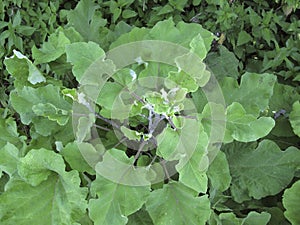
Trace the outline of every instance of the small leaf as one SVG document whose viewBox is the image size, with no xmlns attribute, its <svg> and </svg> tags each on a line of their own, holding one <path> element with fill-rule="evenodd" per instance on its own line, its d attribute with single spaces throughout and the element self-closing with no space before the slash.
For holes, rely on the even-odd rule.
<svg viewBox="0 0 300 225">
<path fill-rule="evenodd" d="M 248 33 L 244 31 L 240 31 L 238 36 L 237 45 L 238 46 L 245 44 L 252 40 L 252 38 Z"/>
<path fill-rule="evenodd" d="M 122 11 L 122 17 L 126 19 L 131 18 L 137 16 L 137 13 L 135 11 L 127 9 L 126 9 Z"/>
<path fill-rule="evenodd" d="M 143 134 L 136 131 L 132 130 L 124 126 L 121 126 L 121 130 L 125 136 L 126 137 L 130 140 L 139 141 L 141 139 L 142 135 Z"/>
</svg>

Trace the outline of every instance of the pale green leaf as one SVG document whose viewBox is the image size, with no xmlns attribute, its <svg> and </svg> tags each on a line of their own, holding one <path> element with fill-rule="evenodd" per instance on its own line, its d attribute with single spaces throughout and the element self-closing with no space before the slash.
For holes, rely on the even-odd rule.
<svg viewBox="0 0 300 225">
<path fill-rule="evenodd" d="M 9 187 L 0 197 L 0 202 L 2 207 L 0 207 L 0 220 L 1 224 L 15 224 L 30 225 L 35 224 L 39 221 L 43 221 L 43 225 L 63 224 L 72 225 L 77 221 L 79 221 L 85 213 L 87 205 L 85 199 L 87 194 L 86 189 L 80 188 L 80 180 L 78 174 L 74 171 L 66 173 L 63 178 L 53 174 L 48 179 L 37 186 L 32 186 L 20 180 L 15 180 L 11 181 Z"/>
<path fill-rule="evenodd" d="M 264 111 L 268 109 L 269 101 L 273 93 L 273 88 L 276 80 L 276 76 L 266 73 L 262 74 L 250 73 L 247 72 L 242 76 L 240 86 L 234 78 L 228 77 L 224 78 L 220 83 L 221 88 L 222 88 L 226 104 L 229 105 L 234 102 L 239 102 L 245 108 L 246 112 L 258 116 L 260 112 Z"/>
<path fill-rule="evenodd" d="M 33 186 L 36 186 L 48 179 L 49 176 L 54 172 L 64 175 L 63 174 L 65 170 L 65 165 L 63 160 L 61 156 L 49 150 L 45 149 L 41 149 L 37 150 L 32 150 L 27 153 L 25 157 L 20 159 L 20 163 L 18 165 L 18 173 L 25 181 Z"/>
<path fill-rule="evenodd" d="M 132 130 L 124 126 L 121 126 L 121 130 L 125 136 L 126 137 L 130 140 L 132 140 L 139 141 L 141 138 L 142 133 Z"/>
<path fill-rule="evenodd" d="M 80 143 L 84 141 L 84 140 L 88 140 L 91 139 L 91 129 L 95 123 L 96 117 L 95 119 L 95 115 L 90 113 L 88 116 L 89 117 L 83 117 L 83 116 L 78 119 L 78 123 L 76 133 L 76 140 Z"/>
<path fill-rule="evenodd" d="M 285 216 L 293 225 L 300 224 L 300 219 L 299 215 L 300 209 L 300 195 L 299 197 L 300 189 L 300 181 L 297 181 L 289 188 L 285 190 L 283 197 L 283 205 L 286 210 L 284 213 Z"/>
<path fill-rule="evenodd" d="M 207 174 L 210 181 L 212 187 L 217 190 L 222 191 L 224 191 L 228 189 L 230 185 L 232 179 L 230 173 L 228 161 L 227 162 L 226 155 L 221 151 L 219 151 L 216 156 L 211 163 L 208 170 Z"/>
<path fill-rule="evenodd" d="M 292 112 L 291 110 L 289 117 L 291 125 L 293 129 L 294 133 L 300 137 L 300 102 L 298 101 L 293 104 Z"/>
<path fill-rule="evenodd" d="M 69 112 L 63 109 L 59 109 L 54 106 L 53 104 L 49 103 L 39 103 L 35 105 L 33 105 L 32 110 L 37 116 L 40 116 L 48 118 L 49 120 L 57 122 L 59 125 L 64 126 L 68 122 L 69 118 Z"/>
<path fill-rule="evenodd" d="M 6 65 L 6 69 L 16 80 L 15 79 L 15 84 L 16 88 L 20 88 L 24 86 L 25 85 L 29 85 L 29 86 L 44 82 L 46 81 L 46 79 L 38 69 L 28 58 L 21 53 L 15 50 L 14 49 L 14 54 L 12 57 L 4 59 L 4 64 Z"/>
<path fill-rule="evenodd" d="M 7 143 L 8 142 L 14 145 L 19 148 L 21 148 L 25 144 L 24 140 L 26 140 L 26 137 L 24 136 L 20 136 L 17 129 L 17 125 L 14 119 L 10 117 L 6 119 L 0 117 L 0 131 L 1 129 L 0 136 L 0 148 L 4 147 Z"/>
<path fill-rule="evenodd" d="M 200 130 L 199 135 L 198 142 L 194 150 L 195 151 L 186 151 L 185 157 L 181 158 L 176 166 L 176 168 L 179 174 L 179 179 L 183 184 L 192 189 L 200 193 L 206 193 L 207 190 L 208 180 L 206 173 L 209 163 L 206 150 L 208 145 L 208 136 L 204 131 L 202 125 Z"/>
<path fill-rule="evenodd" d="M 92 184 L 91 191 L 98 196 L 98 198 L 89 200 L 89 214 L 95 225 L 108 225 L 112 224 L 117 225 L 126 224 L 128 220 L 127 216 L 128 216 L 139 210 L 146 201 L 148 196 L 150 192 L 150 186 L 129 186 L 118 183 L 108 180 L 101 176 L 102 175 L 97 174 L 96 180 Z"/>
<path fill-rule="evenodd" d="M 71 104 L 65 100 L 62 96 L 60 92 L 60 88 L 57 86 L 49 85 L 41 87 L 35 89 L 30 87 L 25 86 L 20 90 L 14 90 L 10 95 L 10 99 L 13 107 L 20 115 L 22 123 L 28 125 L 32 123 L 39 134 L 46 136 L 55 130 L 57 131 L 63 127 L 60 126 L 66 125 L 69 119 L 71 111 Z"/>
<path fill-rule="evenodd" d="M 65 53 L 65 46 L 70 43 L 70 41 L 65 35 L 62 31 L 59 31 L 54 33 L 49 36 L 48 41 L 43 43 L 41 48 L 39 49 L 38 49 L 34 46 L 32 49 L 32 55 L 35 60 L 35 64 L 46 63 L 51 62 L 57 59 L 62 55 Z"/>
<path fill-rule="evenodd" d="M 247 216 L 246 218 L 239 218 L 233 213 L 222 213 L 219 215 L 220 221 L 222 225 L 252 225 L 256 224 L 263 225 L 267 225 L 271 217 L 272 216 L 268 213 L 264 212 L 260 213 L 253 211 L 251 211 Z"/>
<path fill-rule="evenodd" d="M 204 40 L 201 35 L 202 34 L 199 34 L 195 37 L 194 37 L 190 43 L 191 51 L 199 56 L 200 60 L 203 60 L 206 56 L 207 52 Z"/>
<path fill-rule="evenodd" d="M 166 160 L 170 161 L 174 160 L 178 160 L 182 158 L 191 156 L 195 150 L 197 145 L 200 131 L 200 125 L 198 121 L 191 119 L 183 118 L 183 128 L 175 130 L 168 126 L 162 133 L 157 136 L 157 141 L 158 145 L 157 150 L 157 155 L 162 157 Z"/>
<path fill-rule="evenodd" d="M 154 190 L 150 195 L 146 203 L 146 208 L 150 215 L 152 219 L 154 224 L 161 225 L 171 224 L 174 225 L 180 225 L 188 223 L 195 225 L 205 225 L 210 216 L 210 203 L 208 197 L 205 195 L 201 197 L 197 197 L 197 192 L 193 191 L 180 183 L 172 182 L 171 183 L 165 184 L 162 189 Z"/>
<path fill-rule="evenodd" d="M 126 9 L 122 11 L 122 17 L 126 19 L 134 17 L 138 15 L 135 11 L 127 9 Z"/>
<path fill-rule="evenodd" d="M 275 124 L 275 122 L 272 118 L 268 117 L 263 117 L 257 118 L 251 114 L 247 114 L 245 110 L 240 103 L 234 102 L 227 108 L 226 113 L 227 121 L 226 126 L 226 130 L 228 137 L 229 135 L 233 138 L 228 138 L 223 141 L 228 142 L 232 141 L 232 139 L 243 142 L 249 142 L 254 141 L 258 139 L 267 135 L 271 131 Z"/>
<path fill-rule="evenodd" d="M 133 186 L 145 186 L 150 185 L 149 175 L 153 174 L 153 170 L 146 167 L 134 167 L 134 157 L 129 158 L 124 151 L 116 149 L 107 150 L 103 156 L 103 160 L 96 165 L 95 169 L 97 173 L 113 182 L 124 185 Z"/>
<path fill-rule="evenodd" d="M 76 42 L 78 43 L 73 43 L 69 45 L 66 45 L 66 47 L 67 61 L 71 63 L 73 66 L 72 71 L 78 82 L 80 82 L 83 77 L 84 77 L 85 73 L 91 64 L 100 59 L 104 57 L 105 55 L 104 51 L 99 47 L 99 45 L 93 42 L 87 42 L 89 43 L 81 42 Z"/>
<path fill-rule="evenodd" d="M 255 224 L 268 225 L 269 219 L 270 221 L 271 215 L 269 213 L 265 212 L 257 213 L 259 212 L 251 211 L 247 216 L 247 217 L 242 220 L 242 225 L 251 225 Z"/>
<path fill-rule="evenodd" d="M 207 70 L 206 69 L 206 65 L 202 62 L 201 62 L 199 57 L 194 53 L 189 53 L 182 56 L 180 56 L 176 57 L 175 60 L 177 67 L 182 70 L 186 73 L 190 75 L 196 81 L 197 85 L 201 87 L 205 86 L 205 84 L 209 81 L 211 73 Z"/>
<path fill-rule="evenodd" d="M 0 148 L 0 170 L 5 172 L 6 173 L 11 177 L 16 172 L 17 168 L 17 164 L 19 161 L 19 151 L 13 144 L 9 143 L 7 143 L 4 147 Z"/>
<path fill-rule="evenodd" d="M 6 207 L 0 207 L 0 220 L 1 224 L 34 224 L 38 221 L 43 221 L 44 225 L 61 224 L 72 224 L 79 220 L 85 214 L 87 205 L 86 201 L 87 189 L 80 187 L 80 179 L 77 171 L 66 172 L 64 162 L 61 156 L 49 150 L 42 149 L 32 150 L 23 158 L 21 158 L 18 164 L 18 173 L 23 180 L 17 179 L 11 180 L 6 190 L 0 197 L 1 205 Z"/>
<path fill-rule="evenodd" d="M 168 76 L 168 77 L 165 82 L 167 88 L 172 89 L 177 87 L 188 90 L 186 91 L 188 92 L 195 92 L 198 88 L 199 87 L 196 82 L 196 81 L 193 77 L 186 73 L 182 71 L 178 72 L 173 72 L 171 71 Z"/>
<path fill-rule="evenodd" d="M 96 149 L 92 147 L 89 143 L 81 143 L 71 142 L 66 145 L 60 152 L 60 153 L 64 158 L 71 168 L 78 171 L 79 172 L 87 172 L 90 174 L 95 174 L 95 172 L 90 163 L 92 161 L 90 159 L 97 160 L 97 158 L 100 162 L 100 155 L 96 150 Z M 87 161 L 86 159 L 87 157 L 91 157 Z"/>
</svg>

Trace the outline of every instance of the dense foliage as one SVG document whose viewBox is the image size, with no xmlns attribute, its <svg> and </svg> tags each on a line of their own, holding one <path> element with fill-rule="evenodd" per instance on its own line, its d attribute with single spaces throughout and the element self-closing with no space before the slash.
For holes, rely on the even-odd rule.
<svg viewBox="0 0 300 225">
<path fill-rule="evenodd" d="M 267 1 L 263 0 L 247 1 L 186 0 L 172 1 L 159 0 L 75 1 L 13 1 L 0 1 L 0 68 L 0 172 L 0 223 L 5 225 L 16 224 L 80 224 L 84 225 L 93 224 L 185 224 L 210 225 L 243 224 L 298 225 L 300 208 L 299 198 L 300 140 L 300 95 L 299 91 L 300 71 L 300 3 L 295 0 Z"/>
</svg>

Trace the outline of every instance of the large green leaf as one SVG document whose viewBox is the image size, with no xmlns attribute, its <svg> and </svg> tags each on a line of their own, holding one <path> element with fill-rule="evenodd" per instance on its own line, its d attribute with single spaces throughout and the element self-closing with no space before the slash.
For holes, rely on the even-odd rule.
<svg viewBox="0 0 300 225">
<path fill-rule="evenodd" d="M 142 208 L 142 209 L 136 212 L 128 217 L 128 221 L 127 225 L 153 225 L 152 219 L 151 218 L 146 210 Z"/>
<path fill-rule="evenodd" d="M 189 151 L 189 150 L 185 151 L 185 156 L 179 160 L 179 163 L 175 166 L 179 174 L 179 179 L 183 184 L 192 189 L 200 193 L 206 193 L 207 189 L 208 179 L 206 173 L 208 166 L 209 162 L 206 151 L 208 144 L 208 137 L 204 130 L 202 126 L 200 128 L 198 142 L 194 150 Z"/>
<path fill-rule="evenodd" d="M 182 118 L 182 128 L 177 129 L 173 129 L 168 126 L 162 133 L 157 136 L 157 141 L 158 145 L 157 150 L 157 155 L 162 157 L 166 160 L 170 161 L 174 160 L 178 160 L 185 157 L 190 157 L 193 153 L 199 140 L 200 125 L 195 119 Z"/>
<path fill-rule="evenodd" d="M 19 150 L 13 144 L 9 143 L 7 143 L 4 147 L 0 148 L 0 170 L 5 172 L 6 173 L 11 177 L 16 172 L 17 168 L 17 164 L 19 161 Z"/>
<path fill-rule="evenodd" d="M 291 188 L 285 190 L 283 197 L 283 203 L 284 207 L 286 210 L 284 213 L 285 216 L 293 225 L 300 224 L 300 219 L 299 215 L 300 209 L 300 195 L 299 197 L 300 189 L 300 181 L 296 181 Z"/>
<path fill-rule="evenodd" d="M 162 189 L 154 190 L 149 197 L 146 203 L 146 208 L 155 224 L 160 225 L 170 224 L 175 225 L 181 225 L 187 223 L 193 225 L 205 225 L 210 216 L 210 203 L 208 197 L 205 195 L 201 197 L 197 197 L 198 193 L 180 183 L 174 182 L 170 182 L 172 183 L 165 184 Z"/>
<path fill-rule="evenodd" d="M 227 132 L 224 142 L 231 142 L 233 139 L 239 141 L 244 142 L 248 142 L 255 141 L 260 138 L 265 136 L 271 131 L 275 124 L 275 122 L 272 118 L 268 117 L 263 117 L 257 118 L 251 114 L 247 114 L 247 113 L 241 104 L 235 102 L 227 107 L 226 114 L 227 121 L 226 126 L 226 132 Z"/>
<path fill-rule="evenodd" d="M 260 213 L 252 211 L 246 216 L 248 217 L 244 218 L 237 218 L 235 214 L 233 213 L 222 213 L 219 215 L 220 221 L 222 225 L 252 225 L 256 224 L 263 225 L 267 225 L 271 217 L 269 213 L 264 212 Z"/>
<path fill-rule="evenodd" d="M 300 102 L 298 101 L 293 104 L 293 108 L 289 116 L 291 125 L 295 134 L 297 134 L 300 138 Z"/>
<path fill-rule="evenodd" d="M 96 151 L 96 150 L 91 144 L 87 143 L 83 143 L 69 142 L 60 152 L 60 153 L 68 163 L 71 167 L 73 169 L 78 171 L 79 172 L 87 172 L 90 174 L 95 174 L 94 168 L 92 168 L 91 162 L 94 161 L 100 160 L 100 153 Z"/>
<path fill-rule="evenodd" d="M 80 220 L 86 212 L 87 205 L 86 200 L 87 188 L 80 188 L 80 179 L 77 171 L 65 172 L 65 166 L 62 157 L 51 151 L 44 149 L 32 150 L 24 157 L 20 159 L 18 166 L 18 171 L 21 179 L 16 178 L 10 181 L 5 192 L 0 197 L 0 218 L 1 224 L 22 224 L 26 225 L 40 223 L 42 220 L 44 225 L 61 224 L 65 224 L 72 225 Z"/>
<path fill-rule="evenodd" d="M 227 162 L 226 155 L 221 151 L 219 151 L 216 156 L 211 163 L 208 170 L 207 174 L 211 184 L 212 188 L 220 191 L 224 191 L 228 189 L 230 185 L 232 179 L 230 173 L 228 161 Z"/>
<path fill-rule="evenodd" d="M 228 143 L 234 140 L 245 142 L 255 141 L 256 140 L 267 135 L 271 131 L 275 124 L 274 120 L 269 117 L 262 117 L 258 118 L 252 114 L 248 114 L 240 103 L 235 102 L 228 106 L 225 112 L 223 105 L 215 104 L 211 102 L 205 106 L 201 115 L 203 125 L 205 130 L 208 134 L 214 131 L 213 135 L 220 139 L 223 138 L 221 141 Z M 221 132 L 225 130 L 225 137 Z M 214 114 L 211 113 L 212 109 L 214 110 Z M 212 126 L 216 126 L 212 129 Z"/>
<path fill-rule="evenodd" d="M 151 38 L 158 40 L 162 40 L 180 44 L 184 47 L 188 48 L 192 47 L 196 54 L 199 54 L 199 57 L 203 59 L 206 54 L 210 48 L 211 43 L 213 39 L 213 34 L 210 32 L 202 28 L 199 24 L 179 22 L 176 26 L 171 17 L 167 20 L 161 21 L 156 24 L 151 30 L 149 34 Z M 202 40 L 198 43 L 196 41 L 200 39 Z M 163 33 L 166 35 L 161 35 Z"/>
<path fill-rule="evenodd" d="M 104 52 L 99 46 L 99 45 L 93 42 L 77 42 L 66 46 L 67 61 L 71 63 L 73 66 L 72 71 L 78 82 L 80 82 L 90 65 L 97 60 L 103 58 L 105 53 Z M 100 69 L 99 67 L 98 70 Z"/>
<path fill-rule="evenodd" d="M 77 30 L 85 40 L 86 41 L 90 41 L 99 42 L 101 38 L 100 37 L 100 28 L 105 26 L 107 22 L 106 21 L 106 20 L 102 18 L 101 13 L 96 11 L 98 7 L 95 3 L 88 0 L 81 0 L 77 5 L 74 10 L 69 11 L 68 14 L 68 18 L 69 24 Z"/>
<path fill-rule="evenodd" d="M 264 111 L 268 109 L 269 101 L 273 93 L 274 84 L 276 80 L 276 76 L 267 73 L 263 74 L 250 73 L 246 72 L 241 78 L 241 82 L 239 86 L 237 82 L 234 78 L 228 77 L 224 78 L 220 83 L 221 88 L 222 88 L 226 104 L 229 105 L 234 102 L 239 102 L 245 108 L 246 112 L 258 116 L 260 112 Z"/>
<path fill-rule="evenodd" d="M 275 83 L 274 88 L 274 92 L 270 100 L 270 108 L 269 113 L 273 113 L 275 120 L 276 118 L 276 123 L 274 129 L 272 130 L 272 134 L 278 137 L 291 137 L 295 135 L 291 126 L 291 125 L 290 121 L 288 117 L 288 113 L 292 111 L 292 109 L 293 103 L 300 99 L 300 96 L 295 87 L 278 83 Z"/>
<path fill-rule="evenodd" d="M 58 32 L 51 34 L 48 39 L 48 42 L 44 42 L 41 48 L 39 49 L 38 49 L 34 46 L 32 49 L 32 55 L 35 60 L 35 63 L 38 64 L 43 63 L 47 63 L 55 60 L 65 53 L 65 46 L 70 43 L 70 41 L 65 35 L 62 31 L 58 31 Z"/>
<path fill-rule="evenodd" d="M 290 147 L 283 151 L 273 142 L 269 140 L 264 140 L 257 145 L 256 143 L 248 144 L 237 143 L 237 142 L 223 146 L 229 163 L 231 176 L 232 176 L 232 181 L 231 192 L 236 202 L 243 202 L 244 200 L 248 200 L 252 197 L 256 199 L 260 199 L 269 195 L 274 195 L 282 191 L 291 181 L 298 166 L 299 168 L 300 160 L 300 151 L 294 147 Z"/>
<path fill-rule="evenodd" d="M 95 199 L 90 199 L 89 204 L 89 214 L 95 225 L 108 225 L 112 224 L 117 225 L 126 224 L 128 220 L 127 216 L 128 216 L 139 210 L 146 201 L 148 196 L 150 193 L 150 186 L 130 186 L 121 184 L 108 180 L 101 176 L 102 175 L 97 174 L 96 180 L 92 183 L 91 192 L 97 195 L 99 197 Z"/>
<path fill-rule="evenodd" d="M 25 86 L 23 89 L 11 92 L 10 99 L 13 107 L 20 115 L 22 123 L 28 125 L 32 123 L 38 133 L 44 136 L 48 135 L 55 130 L 59 130 L 61 126 L 65 126 L 69 120 L 70 115 L 71 111 L 71 104 L 63 98 L 60 93 L 60 89 L 58 86 L 49 85 L 41 87 L 34 89 L 34 88 Z"/>
<path fill-rule="evenodd" d="M 31 86 L 36 84 L 41 83 L 46 81 L 46 79 L 43 75 L 33 63 L 25 56 L 19 52 L 15 50 L 14 49 L 14 54 L 12 57 L 4 59 L 4 64 L 6 65 L 6 69 L 15 79 L 15 88 L 21 88 L 24 86 Z"/>
<path fill-rule="evenodd" d="M 219 80 L 223 79 L 225 77 L 231 77 L 236 79 L 239 77 L 238 66 L 238 61 L 234 54 L 235 53 L 230 52 L 227 48 L 223 46 L 219 46 L 219 51 L 217 52 L 212 52 L 208 54 L 205 60 L 207 64 L 209 70 L 211 70 L 212 74 Z"/>
<path fill-rule="evenodd" d="M 296 88 L 288 85 L 286 85 L 276 82 L 274 86 L 273 94 L 270 100 L 269 107 L 270 105 L 270 110 L 274 111 L 278 111 L 282 109 L 287 110 L 285 111 L 290 112 L 292 109 L 292 104 L 298 100 L 300 100 L 300 94 L 298 93 Z"/>
</svg>

